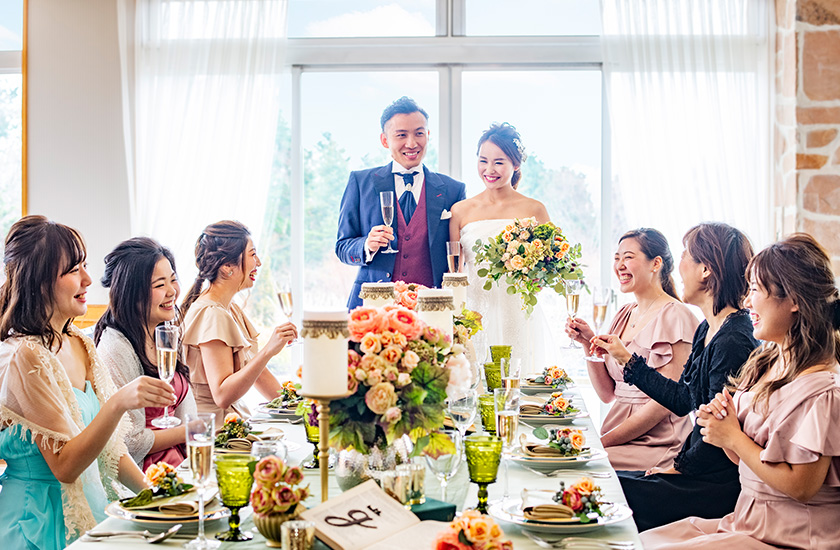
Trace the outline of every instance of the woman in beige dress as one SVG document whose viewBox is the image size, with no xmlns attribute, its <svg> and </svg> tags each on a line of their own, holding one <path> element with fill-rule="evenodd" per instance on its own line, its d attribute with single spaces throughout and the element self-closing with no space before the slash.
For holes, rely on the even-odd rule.
<svg viewBox="0 0 840 550">
<path fill-rule="evenodd" d="M 261 263 L 248 230 L 243 224 L 235 221 L 222 221 L 207 226 L 195 245 L 196 264 L 200 272 L 182 305 L 185 327 L 183 341 L 186 362 L 189 368 L 198 411 L 216 413 L 216 425 L 222 425 L 226 413 L 235 412 L 249 417 L 248 408 L 240 401 L 253 385 L 267 399 L 276 398 L 281 388 L 280 383 L 267 368 L 269 360 L 280 352 L 286 344 L 297 337 L 297 328 L 290 322 L 275 328 L 263 349 L 258 349 L 256 329 L 233 299 L 239 291 L 253 287 Z"/>
<path fill-rule="evenodd" d="M 747 299 L 756 338 L 766 343 L 754 353 L 734 382 L 734 396 L 725 390 L 697 412 L 705 442 L 722 448 L 732 461 L 738 464 L 742 489 L 734 512 L 719 520 L 691 517 L 641 534 L 645 549 L 677 548 L 768 549 L 777 547 L 822 550 L 839 548 L 837 523 L 840 513 L 840 373 L 840 300 L 827 254 L 811 236 L 799 233 L 771 246 L 756 255 L 749 266 L 750 292 Z"/>
<path fill-rule="evenodd" d="M 691 342 L 699 321 L 677 297 L 672 280 L 673 259 L 664 236 L 655 229 L 642 228 L 624 234 L 619 241 L 619 248 L 615 255 L 614 270 L 619 282 L 621 292 L 634 294 L 636 301 L 621 308 L 610 325 L 608 334 L 621 339 L 629 351 L 643 357 L 649 366 L 670 379 L 678 380 L 691 350 Z M 601 440 L 615 470 L 648 470 L 652 468 L 669 469 L 692 427 L 688 418 L 680 418 L 636 388 L 624 382 L 623 365 L 599 348 L 590 348 L 590 341 L 595 335 L 587 323 L 578 317 L 567 321 L 566 330 L 569 336 L 583 345 L 586 352 L 588 373 L 598 396 L 604 402 L 613 404 L 602 425 Z"/>
</svg>

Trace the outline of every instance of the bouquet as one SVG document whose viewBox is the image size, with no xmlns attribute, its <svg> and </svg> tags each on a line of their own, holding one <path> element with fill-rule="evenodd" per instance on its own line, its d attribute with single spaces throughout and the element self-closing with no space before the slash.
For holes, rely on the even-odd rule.
<svg viewBox="0 0 840 550">
<path fill-rule="evenodd" d="M 565 398 L 562 392 L 553 392 L 550 397 L 543 406 L 544 413 L 554 416 L 564 416 L 578 414 L 580 410 L 572 406 L 570 398 Z"/>
<path fill-rule="evenodd" d="M 262 516 L 274 513 L 290 513 L 295 514 L 302 501 L 310 495 L 309 486 L 294 488 L 303 482 L 303 471 L 298 467 L 287 467 L 281 459 L 275 456 L 268 456 L 258 462 L 254 470 L 254 486 L 250 498 L 250 502 L 255 513 Z"/>
<path fill-rule="evenodd" d="M 543 288 L 550 287 L 560 294 L 565 294 L 564 280 L 583 279 L 582 269 L 578 261 L 581 256 L 581 244 L 570 244 L 559 228 L 552 223 L 538 224 L 534 217 L 523 219 L 515 219 L 513 224 L 507 225 L 502 233 L 483 244 L 479 239 L 472 249 L 476 254 L 476 262 L 487 264 L 478 270 L 478 276 L 488 278 L 483 288 L 490 291 L 494 281 L 498 284 L 503 277 L 507 285 L 507 294 L 521 294 L 524 309 L 529 315 L 537 303 L 537 295 Z"/>
<path fill-rule="evenodd" d="M 580 519 L 581 523 L 587 523 L 605 515 L 601 509 L 602 502 L 602 492 L 600 487 L 596 485 L 592 479 L 588 477 L 583 477 L 566 489 L 565 482 L 560 481 L 560 489 L 553 498 L 555 502 L 563 504 L 571 508 L 575 515 Z"/>
<path fill-rule="evenodd" d="M 553 428 L 549 430 L 543 427 L 538 427 L 533 432 L 534 436 L 540 439 L 549 439 L 548 446 L 558 450 L 564 456 L 568 457 L 577 456 L 590 449 L 585 446 L 586 440 L 582 430 L 566 427 L 558 429 Z"/>
<path fill-rule="evenodd" d="M 144 506 L 148 504 L 156 497 L 163 497 L 176 496 L 187 492 L 193 488 L 193 485 L 184 483 L 171 465 L 165 462 L 159 462 L 150 465 L 145 474 L 145 479 L 152 487 L 141 490 L 136 496 L 121 500 L 121 505 L 125 508 Z"/>
<path fill-rule="evenodd" d="M 543 373 L 535 378 L 533 382 L 552 386 L 553 388 L 566 387 L 572 384 L 572 380 L 565 370 L 557 366 L 549 366 L 544 369 Z"/>
<path fill-rule="evenodd" d="M 462 346 L 450 344 L 449 337 L 435 327 L 426 326 L 413 311 L 401 306 L 391 305 L 381 308 L 358 307 L 351 312 L 348 326 L 355 349 L 348 350 L 348 388 L 352 396 L 332 402 L 330 444 L 339 448 L 352 448 L 365 454 L 371 446 L 383 447 L 408 434 L 417 443 L 416 452 L 429 442 L 428 435 L 442 426 L 444 418 L 444 401 L 450 388 L 468 385 L 471 374 Z"/>
<path fill-rule="evenodd" d="M 513 543 L 509 540 L 503 540 L 504 533 L 497 523 L 490 517 L 473 510 L 468 510 L 452 521 L 447 529 L 438 534 L 434 546 L 435 550 L 513 550 Z"/>
<path fill-rule="evenodd" d="M 245 439 L 251 432 L 251 427 L 250 423 L 244 420 L 237 413 L 228 413 L 225 417 L 223 426 L 217 434 L 215 440 L 215 445 L 219 447 L 224 447 L 230 439 Z"/>
<path fill-rule="evenodd" d="M 265 404 L 266 408 L 276 409 L 280 409 L 287 405 L 294 404 L 300 399 L 297 393 L 301 386 L 300 384 L 296 384 L 290 381 L 286 381 L 281 384 L 281 389 L 278 393 L 278 397 Z"/>
</svg>

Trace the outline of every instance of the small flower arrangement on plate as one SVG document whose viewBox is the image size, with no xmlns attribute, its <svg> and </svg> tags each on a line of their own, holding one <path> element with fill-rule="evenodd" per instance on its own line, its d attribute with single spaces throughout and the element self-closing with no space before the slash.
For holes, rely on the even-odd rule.
<svg viewBox="0 0 840 550">
<path fill-rule="evenodd" d="M 254 471 L 254 486 L 249 500 L 255 513 L 262 516 L 274 513 L 284 514 L 295 513 L 301 504 L 310 494 L 308 485 L 304 487 L 300 486 L 303 481 L 303 471 L 298 467 L 289 467 L 279 458 L 275 456 L 268 456 L 257 462 Z"/>
<path fill-rule="evenodd" d="M 604 503 L 601 488 L 595 484 L 592 478 L 586 477 L 582 477 L 567 489 L 564 481 L 560 481 L 560 489 L 553 498 L 555 502 L 566 505 L 573 510 L 575 516 L 579 518 L 581 523 L 588 523 L 597 519 L 605 515 L 601 508 Z"/>
<path fill-rule="evenodd" d="M 243 419 L 236 413 L 228 413 L 225 417 L 223 426 L 216 435 L 215 442 L 215 446 L 220 447 L 224 447 L 230 439 L 245 439 L 251 432 L 251 427 L 250 423 Z"/>
<path fill-rule="evenodd" d="M 581 256 L 581 244 L 570 244 L 561 229 L 550 222 L 539 224 L 535 218 L 516 219 L 497 236 L 484 243 L 477 241 L 473 249 L 476 254 L 475 262 L 485 264 L 478 271 L 478 275 L 487 279 L 483 288 L 490 291 L 493 283 L 503 280 L 507 283 L 507 294 L 521 294 L 524 309 L 529 315 L 537 303 L 537 295 L 543 288 L 550 287 L 560 294 L 565 295 L 564 279 L 575 280 L 583 279 L 582 267 L 578 262 Z"/>
<path fill-rule="evenodd" d="M 267 409 L 282 409 L 298 403 L 300 398 L 296 392 L 301 388 L 301 384 L 290 381 L 286 381 L 281 384 L 281 390 L 277 393 L 280 395 L 264 405 Z"/>
<path fill-rule="evenodd" d="M 177 496 L 185 493 L 192 489 L 193 485 L 184 483 L 173 467 L 169 464 L 165 462 L 158 462 L 149 466 L 145 473 L 145 479 L 152 487 L 140 491 L 137 495 L 120 501 L 122 507 L 129 508 L 148 505 L 155 498 Z"/>
<path fill-rule="evenodd" d="M 544 384 L 552 387 L 556 389 L 561 387 L 565 388 L 573 383 L 572 379 L 565 370 L 555 365 L 556 366 L 550 366 L 545 368 L 542 374 L 533 379 L 536 384 Z"/>
<path fill-rule="evenodd" d="M 562 392 L 553 392 L 550 397 L 543 406 L 543 411 L 547 414 L 561 417 L 575 415 L 581 411 L 573 406 L 570 398 L 565 397 Z"/>
<path fill-rule="evenodd" d="M 546 429 L 545 427 L 539 427 L 533 430 L 533 435 L 539 439 L 543 440 L 548 439 L 548 446 L 557 450 L 565 457 L 577 456 L 585 452 L 589 451 L 589 447 L 585 447 L 586 439 L 581 430 L 567 427 Z"/>
<path fill-rule="evenodd" d="M 434 546 L 435 550 L 513 550 L 513 542 L 504 539 L 504 533 L 497 523 L 490 517 L 473 510 L 467 510 L 453 520 L 447 529 L 438 534 Z"/>
</svg>

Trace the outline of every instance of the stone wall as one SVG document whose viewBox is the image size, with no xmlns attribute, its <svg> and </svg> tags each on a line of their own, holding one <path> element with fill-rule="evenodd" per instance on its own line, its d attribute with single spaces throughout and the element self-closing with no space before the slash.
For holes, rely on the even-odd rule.
<svg viewBox="0 0 840 550">
<path fill-rule="evenodd" d="M 777 0 L 776 95 L 775 147 L 776 227 L 779 236 L 798 230 L 811 233 L 828 249 L 833 259 L 835 273 L 840 275 L 840 0 Z M 790 161 L 795 139 L 795 163 Z"/>
</svg>

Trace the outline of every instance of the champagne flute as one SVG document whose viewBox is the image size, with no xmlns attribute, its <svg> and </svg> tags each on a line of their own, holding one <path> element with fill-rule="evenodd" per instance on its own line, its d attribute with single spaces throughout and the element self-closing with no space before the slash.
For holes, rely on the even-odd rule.
<svg viewBox="0 0 840 550">
<path fill-rule="evenodd" d="M 502 460 L 504 468 L 503 501 L 509 499 L 509 489 L 508 476 L 509 460 L 518 429 L 521 397 L 520 389 L 516 388 L 509 389 L 501 388 L 494 390 L 496 421 L 496 431 L 502 442 Z"/>
<path fill-rule="evenodd" d="M 279 284 L 279 290 L 277 294 L 283 314 L 284 314 L 289 322 L 292 322 L 293 308 L 293 298 L 291 285 L 288 281 L 284 281 Z M 300 342 L 296 339 L 291 341 L 287 345 L 287 347 L 296 345 Z"/>
<path fill-rule="evenodd" d="M 187 414 L 185 420 L 185 427 L 188 459 L 194 485 L 196 486 L 199 499 L 199 507 L 198 516 L 199 520 L 197 537 L 189 542 L 184 546 L 189 550 L 203 550 L 219 548 L 221 541 L 206 538 L 204 528 L 204 506 L 205 492 L 212 473 L 215 420 L 215 415 L 211 413 L 198 413 L 196 414 Z"/>
<path fill-rule="evenodd" d="M 386 226 L 391 227 L 393 222 L 395 209 L 394 208 L 394 191 L 382 191 L 380 194 L 380 199 L 381 211 L 384 223 Z M 385 250 L 381 250 L 382 253 L 392 254 L 398 252 L 397 250 L 392 248 L 392 243 L 390 240 L 387 247 Z"/>
<path fill-rule="evenodd" d="M 501 360 L 501 374 L 502 388 L 509 389 L 520 388 L 521 358 L 503 358 Z"/>
<path fill-rule="evenodd" d="M 449 273 L 455 273 L 459 272 L 460 265 L 461 241 L 447 241 L 446 245 L 447 253 L 447 258 Z"/>
<path fill-rule="evenodd" d="M 461 456 L 459 449 L 461 445 L 462 437 L 457 430 L 443 429 L 433 435 L 437 438 L 445 438 L 451 445 L 447 444 L 448 449 L 441 449 L 433 456 L 428 454 L 424 454 L 425 459 L 428 466 L 439 480 L 441 488 L 441 501 L 446 502 L 446 490 L 448 482 L 456 473 L 460 464 Z"/>
<path fill-rule="evenodd" d="M 612 300 L 613 293 L 612 288 L 600 286 L 595 286 L 592 293 L 593 307 L 593 323 L 595 335 L 599 335 L 604 322 L 605 322 L 610 301 Z M 586 359 L 590 362 L 604 362 L 604 358 L 593 355 Z"/>
<path fill-rule="evenodd" d="M 463 441 L 467 430 L 473 423 L 477 414 L 477 403 L 478 395 L 476 389 L 469 389 L 450 398 L 448 408 L 451 417 L 454 424 L 460 435 L 460 441 Z"/>
<path fill-rule="evenodd" d="M 160 379 L 170 384 L 174 378 L 176 369 L 178 351 L 178 341 L 179 331 L 178 327 L 166 324 L 155 327 L 155 336 L 157 355 L 157 362 L 158 372 Z M 168 411 L 168 406 L 164 406 L 164 416 L 153 419 L 151 423 L 154 427 L 163 428 L 168 428 L 177 426 L 181 424 L 181 420 L 176 417 L 170 417 Z"/>
<path fill-rule="evenodd" d="M 583 284 L 581 280 L 564 280 L 566 304 L 568 317 L 572 319 L 577 315 L 580 299 L 580 295 Z M 576 344 L 572 339 L 566 349 L 581 349 L 580 345 Z"/>
</svg>

